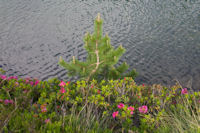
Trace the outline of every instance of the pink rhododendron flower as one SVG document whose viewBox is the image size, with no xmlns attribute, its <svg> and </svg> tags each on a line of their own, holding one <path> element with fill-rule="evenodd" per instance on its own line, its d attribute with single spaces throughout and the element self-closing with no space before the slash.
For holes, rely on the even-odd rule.
<svg viewBox="0 0 200 133">
<path fill-rule="evenodd" d="M 9 100 L 9 103 L 12 104 L 14 103 L 13 100 Z"/>
<path fill-rule="evenodd" d="M 39 82 L 39 80 L 36 80 L 35 83 L 36 86 Z"/>
<path fill-rule="evenodd" d="M 118 114 L 120 112 L 118 111 L 114 112 L 113 113 L 112 115 L 114 119 Z"/>
<path fill-rule="evenodd" d="M 65 93 L 67 91 L 63 88 L 61 88 L 60 91 L 61 93 Z"/>
<path fill-rule="evenodd" d="M 139 112 L 144 114 L 147 113 L 148 109 L 148 107 L 144 105 L 144 106 L 139 107 Z"/>
<path fill-rule="evenodd" d="M 130 106 L 129 108 L 128 106 L 128 110 L 134 111 L 134 107 Z"/>
<path fill-rule="evenodd" d="M 0 75 L 0 77 L 2 80 L 6 80 L 8 78 L 4 75 Z"/>
<path fill-rule="evenodd" d="M 46 119 L 45 122 L 46 124 L 50 122 L 50 119 Z"/>
<path fill-rule="evenodd" d="M 117 107 L 120 109 L 124 107 L 124 104 L 122 103 L 120 103 Z"/>
<path fill-rule="evenodd" d="M 130 113 L 132 116 L 133 112 L 133 111 L 131 111 Z"/>
<path fill-rule="evenodd" d="M 185 89 L 182 89 L 181 94 L 187 94 L 188 93 L 187 88 L 183 88 Z"/>
<path fill-rule="evenodd" d="M 30 85 L 34 85 L 34 82 L 32 81 L 31 80 Z"/>
<path fill-rule="evenodd" d="M 10 104 L 10 100 L 6 99 L 5 101 L 4 99 L 4 103 L 7 105 L 9 102 Z"/>
<path fill-rule="evenodd" d="M 63 87 L 67 84 L 63 81 L 61 81 L 59 85 L 59 86 Z"/>
<path fill-rule="evenodd" d="M 7 78 L 9 79 L 7 80 L 16 79 L 17 81 L 18 77 L 16 76 L 11 76 Z"/>
</svg>

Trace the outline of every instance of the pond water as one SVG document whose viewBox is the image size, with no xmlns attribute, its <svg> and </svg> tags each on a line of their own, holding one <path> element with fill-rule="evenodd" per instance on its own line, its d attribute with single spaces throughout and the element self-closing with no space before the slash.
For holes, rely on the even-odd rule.
<svg viewBox="0 0 200 133">
<path fill-rule="evenodd" d="M 116 47 L 122 44 L 126 49 L 126 54 L 122 57 L 120 61 L 127 61 L 131 68 L 135 68 L 140 74 L 135 81 L 146 84 L 161 83 L 165 85 L 173 85 L 176 80 L 186 87 L 200 88 L 200 0 L 111 0 L 0 0 L 0 67 L 7 71 L 6 76 L 14 75 L 24 77 L 34 77 L 43 80 L 53 77 L 58 77 L 61 79 L 67 79 L 66 71 L 56 63 L 61 55 L 67 62 L 74 56 L 82 61 L 86 56 L 86 52 L 83 48 L 83 37 L 86 31 L 93 32 L 93 20 L 99 12 L 104 21 L 103 29 L 104 33 L 108 33 L 111 39 L 112 45 Z"/>
</svg>

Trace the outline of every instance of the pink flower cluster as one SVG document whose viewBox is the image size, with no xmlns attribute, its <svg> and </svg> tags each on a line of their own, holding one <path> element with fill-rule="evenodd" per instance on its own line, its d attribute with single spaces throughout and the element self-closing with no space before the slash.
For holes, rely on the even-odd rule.
<svg viewBox="0 0 200 133">
<path fill-rule="evenodd" d="M 40 81 L 36 79 L 35 83 L 34 84 L 34 85 L 38 85 Z"/>
<path fill-rule="evenodd" d="M 63 88 L 61 88 L 60 91 L 61 93 L 65 93 L 67 91 Z"/>
<path fill-rule="evenodd" d="M 6 79 L 9 80 L 13 79 L 17 80 L 19 78 L 16 76 L 11 76 Z"/>
<path fill-rule="evenodd" d="M 122 104 L 121 102 L 117 107 L 120 109 L 122 109 L 124 106 L 123 102 Z"/>
<path fill-rule="evenodd" d="M 183 95 L 188 93 L 187 88 L 185 88 L 181 90 L 181 94 L 183 94 Z"/>
<path fill-rule="evenodd" d="M 130 106 L 129 108 L 128 106 L 128 110 L 131 110 L 130 114 L 132 115 L 134 110 L 134 107 Z"/>
<path fill-rule="evenodd" d="M 61 81 L 59 85 L 61 88 L 59 91 L 62 93 L 65 93 L 66 91 L 64 87 L 68 84 L 70 84 L 69 80 L 67 83 L 67 84 L 63 81 Z"/>
<path fill-rule="evenodd" d="M 67 84 L 63 81 L 61 81 L 59 85 L 61 87 L 63 87 Z"/>
<path fill-rule="evenodd" d="M 144 114 L 147 113 L 148 109 L 148 107 L 144 105 L 144 106 L 139 107 L 139 112 Z"/>
<path fill-rule="evenodd" d="M 17 81 L 18 77 L 16 76 L 12 76 L 8 77 L 5 75 L 0 75 L 0 78 L 3 80 L 7 80 L 16 79 Z"/>
<path fill-rule="evenodd" d="M 145 105 L 142 106 L 138 108 L 139 112 L 143 114 L 147 113 L 148 109 L 149 108 Z M 136 109 L 132 106 L 129 106 L 127 109 L 131 111 L 130 113 L 131 115 L 135 112 L 132 112 Z M 120 109 L 121 109 L 125 107 L 126 106 L 122 103 L 121 103 L 116 106 Z M 117 112 L 113 112 L 112 115 L 113 118 L 117 117 L 119 113 L 119 111 L 115 111 Z"/>
<path fill-rule="evenodd" d="M 32 80 L 31 78 L 25 78 L 25 82 L 28 84 L 32 85 L 32 86 L 36 85 L 35 86 L 39 84 L 41 82 L 37 79 Z"/>
<path fill-rule="evenodd" d="M 4 75 L 0 75 L 0 77 L 2 80 L 6 80 L 8 78 Z"/>
<path fill-rule="evenodd" d="M 117 112 L 113 112 L 112 116 L 113 116 L 114 119 L 117 115 L 118 117 L 119 111 L 115 111 Z"/>
<path fill-rule="evenodd" d="M 4 104 L 6 105 L 11 104 L 15 103 L 13 102 L 15 101 L 6 99 L 5 101 L 4 99 Z M 0 98 L 0 102 L 3 102 L 2 98 L 1 100 Z"/>
</svg>

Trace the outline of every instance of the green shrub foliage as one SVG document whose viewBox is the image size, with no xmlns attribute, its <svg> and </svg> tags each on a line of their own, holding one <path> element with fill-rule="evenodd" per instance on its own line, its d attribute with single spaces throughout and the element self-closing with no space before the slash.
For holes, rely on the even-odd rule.
<svg viewBox="0 0 200 133">
<path fill-rule="evenodd" d="M 0 69 L 0 75 L 1 73 L 4 74 L 5 72 L 1 67 Z"/>
<path fill-rule="evenodd" d="M 36 79 L 32 79 L 28 78 L 24 79 L 17 79 L 17 77 L 7 77 L 3 75 L 0 75 L 0 132 L 68 132 L 72 132 L 76 133 L 80 132 L 109 132 L 107 133 L 116 132 L 173 132 L 172 127 L 176 127 L 170 124 L 171 123 L 169 117 L 179 121 L 177 126 L 183 128 L 178 131 L 191 131 L 189 130 L 199 131 L 199 105 L 200 93 L 184 90 L 178 84 L 169 88 L 159 85 L 145 86 L 147 85 L 137 85 L 133 79 L 127 77 L 120 80 L 112 80 L 97 82 L 97 80 L 88 81 L 84 80 L 77 81 L 74 83 L 60 81 L 55 78 L 48 81 L 40 81 Z M 193 120 L 192 122 L 186 122 L 185 119 L 186 115 Z M 165 126 L 161 124 L 165 122 Z"/>
<path fill-rule="evenodd" d="M 72 61 L 68 63 L 64 61 L 61 56 L 60 59 L 59 64 L 67 70 L 69 76 L 76 76 L 83 77 L 83 79 L 91 80 L 92 79 L 99 79 L 97 80 L 104 79 L 104 80 L 111 79 L 121 79 L 124 77 L 130 77 L 134 78 L 137 74 L 135 70 L 134 69 L 128 73 L 125 73 L 126 71 L 129 67 L 126 63 L 126 62 L 123 63 L 117 67 L 116 66 L 120 57 L 122 56 L 125 51 L 121 44 L 118 48 L 114 49 L 114 48 L 110 43 L 110 39 L 107 34 L 104 37 L 102 27 L 103 21 L 100 17 L 100 13 L 98 15 L 94 22 L 94 33 L 92 34 L 86 33 L 85 37 L 84 38 L 85 48 L 88 53 L 87 58 L 85 62 L 82 62 L 78 60 L 73 56 L 73 60 Z"/>
</svg>

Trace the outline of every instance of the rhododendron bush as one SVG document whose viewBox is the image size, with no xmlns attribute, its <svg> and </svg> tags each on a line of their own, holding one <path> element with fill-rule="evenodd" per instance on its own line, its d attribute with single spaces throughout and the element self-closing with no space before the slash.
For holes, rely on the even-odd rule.
<svg viewBox="0 0 200 133">
<path fill-rule="evenodd" d="M 150 86 L 144 85 L 137 85 L 133 79 L 127 77 L 122 80 L 112 80 L 106 81 L 102 80 L 99 84 L 95 79 L 89 82 L 83 80 L 74 82 L 66 81 L 61 81 L 55 78 L 48 81 L 40 81 L 36 79 L 28 78 L 22 79 L 15 77 L 8 77 L 4 75 L 0 75 L 0 126 L 1 132 L 48 132 L 46 131 L 55 132 L 87 132 L 91 131 L 104 132 L 129 132 L 133 131 L 140 132 L 155 132 L 163 126 L 160 121 L 166 116 L 166 110 L 172 110 L 184 107 L 181 107 L 186 99 L 193 109 L 195 104 L 200 102 L 200 93 L 191 91 L 178 85 L 169 88 L 159 85 L 154 85 Z M 200 110 L 193 110 L 194 115 L 195 114 Z"/>
</svg>

